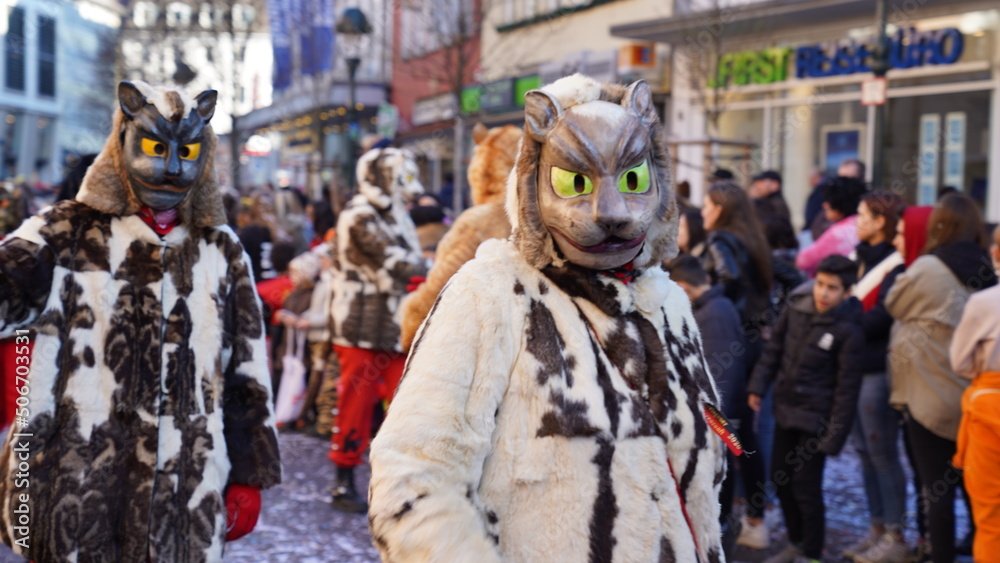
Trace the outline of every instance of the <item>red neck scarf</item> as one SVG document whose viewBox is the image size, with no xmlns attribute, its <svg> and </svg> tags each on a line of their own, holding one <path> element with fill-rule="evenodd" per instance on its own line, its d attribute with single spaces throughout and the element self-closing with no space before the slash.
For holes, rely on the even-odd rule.
<svg viewBox="0 0 1000 563">
<path fill-rule="evenodd" d="M 151 209 L 147 206 L 143 205 L 140 209 L 137 214 L 143 221 L 159 235 L 163 236 L 170 232 L 174 227 L 180 223 L 179 215 L 176 208 L 159 211 Z"/>
<path fill-rule="evenodd" d="M 601 270 L 599 273 L 603 275 L 617 279 L 627 286 L 636 276 L 633 261 L 631 261 L 621 267 L 607 270 Z"/>
</svg>

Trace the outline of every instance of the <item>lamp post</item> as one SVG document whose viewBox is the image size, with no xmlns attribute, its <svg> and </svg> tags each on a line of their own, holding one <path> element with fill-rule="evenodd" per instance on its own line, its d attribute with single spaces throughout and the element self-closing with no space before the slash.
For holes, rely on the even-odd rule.
<svg viewBox="0 0 1000 563">
<path fill-rule="evenodd" d="M 357 156 L 357 138 L 360 127 L 358 121 L 356 90 L 356 73 L 361 61 L 359 56 L 360 52 L 360 44 L 363 38 L 372 32 L 372 28 L 364 12 L 357 8 L 346 8 L 337 22 L 336 31 L 342 38 L 346 53 L 345 62 L 348 70 L 349 104 L 347 109 L 348 125 L 347 133 L 349 152 L 347 178 L 352 186 L 355 182 L 355 172 Z"/>
<path fill-rule="evenodd" d="M 876 26 L 879 33 L 871 68 L 874 76 L 881 78 L 885 77 L 890 67 L 889 52 L 889 44 L 887 32 L 887 11 L 886 0 L 878 0 L 876 7 Z M 875 131 L 873 137 L 874 145 L 872 155 L 872 185 L 873 189 L 881 188 L 883 183 L 884 163 L 884 144 L 886 125 L 886 109 L 885 104 L 875 105 L 874 124 Z"/>
</svg>

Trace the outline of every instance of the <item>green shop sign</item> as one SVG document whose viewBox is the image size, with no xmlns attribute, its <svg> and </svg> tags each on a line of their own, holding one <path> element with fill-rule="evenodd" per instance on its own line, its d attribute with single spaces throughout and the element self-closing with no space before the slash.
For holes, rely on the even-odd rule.
<svg viewBox="0 0 1000 563">
<path fill-rule="evenodd" d="M 789 61 L 794 49 L 787 47 L 778 47 L 755 51 L 745 51 L 725 54 L 719 57 L 715 78 L 708 80 L 708 87 L 712 88 L 721 87 L 727 87 L 731 85 L 769 84 L 786 80 Z"/>
</svg>

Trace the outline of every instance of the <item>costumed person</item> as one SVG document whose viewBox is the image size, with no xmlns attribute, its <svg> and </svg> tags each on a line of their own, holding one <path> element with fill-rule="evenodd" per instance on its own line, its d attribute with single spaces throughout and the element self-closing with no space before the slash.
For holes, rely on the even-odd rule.
<svg viewBox="0 0 1000 563">
<path fill-rule="evenodd" d="M 468 171 L 468 179 L 474 205 L 459 215 L 449 231 L 439 243 L 434 263 L 425 281 L 402 301 L 402 348 L 408 352 L 419 327 L 426 317 L 441 290 L 452 276 L 467 262 L 474 258 L 477 249 L 483 241 L 496 238 L 505 239 L 509 236 L 511 227 L 504 210 L 507 179 L 512 168 L 521 134 L 520 128 L 510 125 L 487 130 L 482 124 L 478 124 L 473 130 L 473 138 L 476 144 Z"/>
<path fill-rule="evenodd" d="M 676 253 L 678 211 L 669 176 L 669 160 L 649 87 L 643 80 L 626 87 L 574 74 L 526 95 L 526 127 L 508 189 L 507 210 L 512 226 L 512 239 L 484 241 L 474 258 L 451 278 L 417 335 L 408 360 L 406 374 L 371 451 L 370 528 L 383 561 L 664 561 L 722 561 L 718 494 L 725 472 L 724 443 L 711 431 L 705 409 L 717 414 L 720 402 L 711 379 L 687 296 L 659 266 Z M 710 419 L 717 428 L 722 415 Z"/>
<path fill-rule="evenodd" d="M 0 457 L 0 539 L 33 561 L 220 561 L 225 543 L 253 529 L 260 507 L 260 490 L 279 483 L 281 476 L 260 304 L 254 289 L 250 261 L 226 220 L 212 162 L 217 140 L 209 124 L 218 94 L 210 89 L 191 99 L 184 92 L 137 82 L 118 85 L 119 106 L 105 147 L 89 170 L 75 200 L 62 201 L 34 216 L 0 244 L 0 336 L 34 327 L 37 334 L 30 372 L 27 411 L 10 434 Z M 30 507 L 30 526 L 25 527 L 24 506 Z"/>
<path fill-rule="evenodd" d="M 354 468 L 361 464 L 371 438 L 373 409 L 377 400 L 391 398 L 402 375 L 406 357 L 401 353 L 399 305 L 411 278 L 426 275 L 428 265 L 422 254 L 414 225 L 405 204 L 416 199 L 424 190 L 417 177 L 418 168 L 412 153 L 401 148 L 372 149 L 361 157 L 357 166 L 359 190 L 339 215 L 335 240 L 335 273 L 332 281 L 331 320 L 333 345 L 341 366 L 337 405 L 329 458 L 337 467 L 331 503 L 335 509 L 347 512 L 364 512 L 368 507 L 355 485 Z"/>
</svg>

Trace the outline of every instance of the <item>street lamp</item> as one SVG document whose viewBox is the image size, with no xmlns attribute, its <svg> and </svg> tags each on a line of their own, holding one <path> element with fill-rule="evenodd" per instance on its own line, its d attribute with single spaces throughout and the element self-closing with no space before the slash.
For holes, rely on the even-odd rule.
<svg viewBox="0 0 1000 563">
<path fill-rule="evenodd" d="M 352 187 L 355 182 L 356 154 L 357 138 L 359 130 L 356 94 L 356 73 L 360 63 L 361 42 L 366 35 L 370 34 L 373 30 L 364 12 L 357 8 L 346 8 L 338 20 L 335 29 L 342 39 L 346 54 L 345 61 L 348 69 L 349 103 L 347 110 L 348 122 L 348 142 L 349 152 L 347 177 Z"/>
<path fill-rule="evenodd" d="M 887 32 L 887 11 L 886 0 L 878 0 L 876 7 L 876 29 L 879 35 L 872 59 L 871 69 L 875 77 L 884 78 L 890 69 L 889 50 L 889 42 Z M 873 136 L 874 144 L 872 154 L 874 159 L 871 164 L 873 189 L 879 189 L 883 187 L 884 162 L 884 145 L 887 122 L 887 117 L 885 103 L 875 106 L 874 124 L 875 132 Z"/>
</svg>

